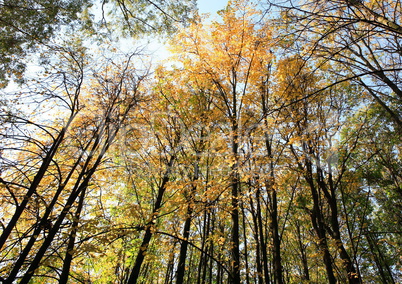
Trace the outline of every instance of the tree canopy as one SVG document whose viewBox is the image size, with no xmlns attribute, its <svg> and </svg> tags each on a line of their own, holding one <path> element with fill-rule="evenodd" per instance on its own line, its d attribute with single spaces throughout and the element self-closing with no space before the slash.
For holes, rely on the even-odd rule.
<svg viewBox="0 0 402 284">
<path fill-rule="evenodd" d="M 88 0 L 0 1 L 0 79 L 2 86 L 0 103 L 0 283 L 274 283 L 398 283 L 402 281 L 402 225 L 401 120 L 402 4 L 399 0 L 263 1 L 230 0 L 214 20 L 197 12 L 196 1 L 130 0 L 92 1 Z M 170 52 L 168 59 L 158 62 L 139 44 L 162 37 Z"/>
</svg>

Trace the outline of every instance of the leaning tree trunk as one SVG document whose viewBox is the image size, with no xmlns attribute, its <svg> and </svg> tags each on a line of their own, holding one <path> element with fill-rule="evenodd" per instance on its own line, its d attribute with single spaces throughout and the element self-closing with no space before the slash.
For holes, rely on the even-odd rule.
<svg viewBox="0 0 402 284">
<path fill-rule="evenodd" d="M 154 232 L 155 221 L 161 208 L 162 204 L 163 197 L 166 189 L 166 186 L 169 180 L 170 176 L 170 172 L 173 165 L 175 159 L 175 155 L 172 155 L 167 165 L 167 168 L 160 185 L 158 188 L 158 193 L 149 223 L 145 227 L 145 231 L 142 242 L 136 257 L 134 266 L 133 267 L 129 278 L 128 283 L 133 284 L 137 283 L 138 278 L 140 274 L 141 267 L 148 249 L 150 242 Z"/>
</svg>

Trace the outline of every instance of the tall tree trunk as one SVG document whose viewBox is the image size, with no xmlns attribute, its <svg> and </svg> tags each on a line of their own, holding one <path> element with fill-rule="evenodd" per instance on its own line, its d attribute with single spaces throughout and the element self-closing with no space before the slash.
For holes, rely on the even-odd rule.
<svg viewBox="0 0 402 284">
<path fill-rule="evenodd" d="M 158 215 L 161 208 L 164 193 L 166 189 L 166 186 L 169 180 L 170 176 L 171 169 L 173 165 L 175 159 L 175 155 L 172 155 L 167 165 L 167 168 L 160 185 L 158 188 L 158 193 L 149 223 L 145 227 L 145 231 L 142 242 L 139 248 L 134 265 L 129 278 L 128 283 L 133 284 L 137 283 L 141 268 L 143 262 L 149 246 L 154 231 L 155 221 Z"/>
<path fill-rule="evenodd" d="M 67 185 L 73 175 L 81 160 L 86 150 L 88 150 L 90 143 L 88 143 L 79 156 L 63 182 L 58 188 L 54 194 L 50 203 L 48 204 L 44 213 L 40 219 L 32 235 L 22 251 L 19 256 L 17 261 L 15 262 L 14 266 L 7 279 L 7 281 L 13 281 L 17 275 L 25 261 L 28 255 L 35 243 L 42 230 L 51 228 L 51 222 L 49 218 L 56 204 L 59 200 L 59 197 Z M 84 176 L 84 171 L 82 171 L 78 179 L 76 186 L 78 186 L 79 183 Z"/>
<path fill-rule="evenodd" d="M 259 223 L 257 218 L 257 214 L 261 214 L 261 213 L 258 208 L 258 204 L 257 206 L 257 210 L 255 210 L 255 207 L 252 196 L 250 195 L 249 199 L 251 215 L 252 215 L 254 233 L 254 237 L 256 244 L 256 249 L 255 247 L 256 255 L 256 264 L 258 283 L 263 283 L 263 271 L 262 266 L 261 253 L 260 238 L 262 237 L 260 234 L 259 227 Z M 260 198 L 259 197 L 259 194 L 258 177 L 256 182 L 257 186 L 256 193 L 256 199 Z"/>
<path fill-rule="evenodd" d="M 266 180 L 265 184 L 268 192 L 267 193 L 270 199 L 270 226 L 272 237 L 273 257 L 274 283 L 279 284 L 283 284 L 283 270 L 281 256 L 281 240 L 279 235 L 278 214 L 278 207 L 277 194 L 275 186 L 274 160 L 274 151 L 272 145 L 272 139 L 267 131 L 264 131 L 265 146 L 269 160 L 269 180 Z M 261 93 L 262 113 L 263 113 L 265 129 L 269 129 L 270 127 L 267 117 L 268 109 L 267 102 L 268 92 L 269 92 L 267 84 L 268 81 L 262 83 Z M 266 78 L 269 79 L 269 73 Z"/>
<path fill-rule="evenodd" d="M 20 204 L 17 206 L 13 216 L 4 229 L 0 237 L 0 249 L 3 247 L 9 236 L 16 225 L 19 219 L 26 207 L 32 196 L 36 191 L 50 164 L 60 145 L 63 140 L 68 127 L 71 123 L 74 117 L 72 114 L 66 126 L 62 128 L 60 132 L 47 153 L 28 190 Z"/>
<path fill-rule="evenodd" d="M 206 260 L 207 257 L 204 252 L 207 250 L 208 246 L 207 241 L 206 243 L 209 234 L 211 230 L 210 226 L 211 222 L 211 218 L 215 217 L 210 215 L 212 214 L 206 210 L 204 210 L 203 220 L 203 224 L 202 228 L 203 228 L 202 234 L 201 245 L 201 251 L 197 272 L 197 284 L 204 283 L 203 281 L 205 281 L 203 272 L 206 265 L 207 259 Z"/>
<path fill-rule="evenodd" d="M 318 193 L 316 187 L 312 178 L 311 163 L 310 161 L 306 161 L 307 170 L 307 174 L 306 179 L 310 187 L 311 194 L 313 199 L 313 208 L 311 212 L 311 218 L 313 226 L 318 238 L 319 247 L 323 256 L 323 261 L 325 265 L 328 279 L 329 284 L 336 284 L 336 279 L 333 270 L 332 263 L 332 259 L 329 250 L 327 240 L 326 232 L 323 218 L 320 206 L 319 194 Z"/>
<path fill-rule="evenodd" d="M 93 174 L 89 174 L 80 186 L 75 190 L 73 192 L 69 197 L 62 211 L 59 215 L 56 221 L 43 242 L 30 265 L 27 271 L 19 283 L 22 284 L 28 284 L 33 275 L 34 272 L 38 267 L 48 248 L 51 244 L 60 228 L 74 202 L 80 193 L 87 188 L 90 179 Z"/>
<path fill-rule="evenodd" d="M 279 284 L 283 284 L 283 271 L 281 259 L 281 247 L 280 242 L 281 242 L 279 234 L 278 221 L 277 204 L 277 200 L 276 189 L 272 189 L 271 196 L 271 228 L 273 247 L 273 257 L 274 279 L 274 283 Z"/>
<path fill-rule="evenodd" d="M 269 164 L 269 179 L 265 182 L 268 195 L 270 199 L 270 226 L 272 237 L 273 256 L 274 282 L 276 284 L 283 284 L 283 271 L 281 257 L 281 240 L 279 235 L 278 214 L 278 207 L 277 194 L 275 186 L 275 178 L 273 156 L 272 142 L 267 132 L 265 132 L 265 144 L 268 158 L 270 159 Z M 269 125 L 266 117 L 264 121 L 267 129 Z M 263 104 L 263 111 L 266 112 L 265 104 Z"/>
<path fill-rule="evenodd" d="M 210 262 L 209 266 L 208 277 L 208 283 L 211 284 L 216 283 L 214 282 L 215 278 L 213 274 L 215 261 L 214 263 L 214 261 L 211 257 L 209 261 Z M 209 246 L 209 255 L 213 256 L 214 254 L 214 245 L 212 241 L 211 244 Z M 212 232 L 214 229 L 214 227 L 212 223 Z"/>
<path fill-rule="evenodd" d="M 259 242 L 260 250 L 262 258 L 262 264 L 264 275 L 263 273 L 264 277 L 266 283 L 270 283 L 271 279 L 270 275 L 268 256 L 268 252 L 266 236 L 267 235 L 264 229 L 265 227 L 263 220 L 261 204 L 261 189 L 262 188 L 258 187 L 256 192 L 257 212 L 257 221 L 259 238 Z"/>
<path fill-rule="evenodd" d="M 310 279 L 308 263 L 307 258 L 307 254 L 304 245 L 303 245 L 299 222 L 297 222 L 295 226 L 296 228 L 298 245 L 299 247 L 300 253 L 303 269 L 303 274 L 302 279 L 305 280 L 309 281 Z"/>
<path fill-rule="evenodd" d="M 240 249 L 239 226 L 239 187 L 240 183 L 239 172 L 238 151 L 239 145 L 238 125 L 234 118 L 232 118 L 232 153 L 234 161 L 233 165 L 231 167 L 230 179 L 231 185 L 231 207 L 232 207 L 230 212 L 232 224 L 231 233 L 231 242 L 230 246 L 231 258 L 231 263 L 232 284 L 241 284 L 240 271 Z M 233 112 L 236 114 L 236 111 Z"/>
<path fill-rule="evenodd" d="M 247 237 L 246 222 L 245 211 L 243 203 L 241 203 L 242 217 L 242 227 L 243 231 L 244 247 L 245 260 L 246 278 L 246 284 L 250 284 L 250 278 L 248 256 L 248 246 Z"/>
<path fill-rule="evenodd" d="M 189 267 L 185 282 L 186 283 L 192 283 L 194 282 L 193 278 L 194 266 L 191 265 L 195 262 L 194 259 L 196 257 L 195 250 L 191 249 L 190 252 L 188 259 Z"/>
<path fill-rule="evenodd" d="M 192 222 L 193 207 L 192 200 L 197 188 L 196 184 L 192 184 L 189 194 L 189 197 L 187 201 L 187 209 L 185 222 L 183 230 L 183 237 L 184 241 L 181 242 L 179 258 L 177 273 L 176 284 L 182 284 L 183 282 L 185 271 L 185 263 L 187 254 L 188 246 L 188 241 L 190 234 L 191 220 Z M 192 181 L 193 183 L 198 180 L 199 174 L 199 159 L 197 157 L 196 163 L 194 167 L 194 171 Z M 200 153 L 197 152 L 196 154 L 199 158 Z"/>
<path fill-rule="evenodd" d="M 65 259 L 64 259 L 62 271 L 61 276 L 60 274 L 59 284 L 67 284 L 74 252 L 75 243 L 80 217 L 83 207 L 83 205 L 86 193 L 86 190 L 84 189 L 81 194 L 80 196 L 78 205 L 75 213 L 73 219 L 74 217 L 71 227 L 72 228 L 69 237 L 68 242 Z"/>
<path fill-rule="evenodd" d="M 101 163 L 105 154 L 108 150 L 117 134 L 119 130 L 118 126 L 113 127 L 109 124 L 104 123 L 94 136 L 94 141 L 91 147 L 88 157 L 83 166 L 81 173 L 64 205 L 62 210 L 53 226 L 44 240 L 22 279 L 21 278 L 20 284 L 27 284 L 33 276 L 33 274 L 38 267 L 47 250 L 53 241 L 68 213 L 81 192 L 86 190 L 91 179 Z M 95 160 L 91 166 L 90 164 L 98 151 L 99 152 Z M 102 142 L 103 137 L 106 139 Z"/>
<path fill-rule="evenodd" d="M 175 247 L 177 242 L 175 242 L 172 247 L 171 251 L 169 255 L 168 265 L 167 265 L 164 281 L 165 284 L 169 284 L 173 283 L 174 275 L 175 254 Z"/>
<path fill-rule="evenodd" d="M 59 215 L 56 221 L 50 229 L 40 248 L 36 254 L 28 269 L 20 283 L 28 283 L 34 272 L 39 265 L 47 249 L 51 244 L 61 225 L 75 201 L 81 192 L 86 189 L 91 178 L 100 163 L 104 153 L 107 149 L 107 144 L 106 147 L 98 157 L 91 169 L 87 169 L 90 159 L 87 160 L 72 190 L 70 195 L 67 200 L 62 211 Z M 41 219 L 38 230 L 40 232 L 47 222 L 52 210 L 58 199 L 58 198 L 74 171 L 74 168 L 78 165 L 79 161 L 77 161 L 62 186 L 60 186 Z M 37 236 L 35 233 L 27 244 L 15 265 L 7 280 L 7 283 L 12 283 L 18 271 L 36 240 Z M 92 146 L 94 151 L 98 146 L 98 143 Z M 84 172 L 86 168 L 87 172 Z"/>
<path fill-rule="evenodd" d="M 186 218 L 183 230 L 183 236 L 184 242 L 183 240 L 180 247 L 179 260 L 177 270 L 177 274 L 176 283 L 178 284 L 182 284 L 183 282 L 185 271 L 185 263 L 187 255 L 188 245 L 188 241 L 190 233 L 190 229 L 192 217 L 191 217 L 193 210 L 191 209 L 191 205 L 188 205 L 187 210 Z"/>
<path fill-rule="evenodd" d="M 332 179 L 331 168 L 330 169 L 328 177 L 329 183 L 329 191 L 327 185 L 324 180 L 322 169 L 318 165 L 317 172 L 317 182 L 321 190 L 323 191 L 330 208 L 331 216 L 330 220 L 331 224 L 332 232 L 332 236 L 336 243 L 336 246 L 338 250 L 343 263 L 344 268 L 347 274 L 349 284 L 357 284 L 361 283 L 361 278 L 356 272 L 356 270 L 350 257 L 344 246 L 341 238 L 340 227 L 338 219 L 338 208 L 335 187 Z"/>
<path fill-rule="evenodd" d="M 337 282 L 334 273 L 332 263 L 332 258 L 329 251 L 327 240 L 327 236 L 325 227 L 324 218 L 321 208 L 320 196 L 313 179 L 313 174 L 312 165 L 311 161 L 307 158 L 305 162 L 306 169 L 305 178 L 309 185 L 313 201 L 313 208 L 311 214 L 312 223 L 315 231 L 317 235 L 320 249 L 323 255 L 323 259 L 326 269 L 329 284 L 334 284 Z M 310 157 L 314 156 L 309 151 Z"/>
<path fill-rule="evenodd" d="M 367 240 L 371 253 L 374 259 L 374 261 L 378 269 L 378 270 L 382 283 L 387 283 L 394 284 L 396 283 L 393 277 L 391 269 L 384 258 L 383 254 L 378 246 L 378 241 L 369 233 L 371 232 L 365 232 L 365 236 Z"/>
</svg>

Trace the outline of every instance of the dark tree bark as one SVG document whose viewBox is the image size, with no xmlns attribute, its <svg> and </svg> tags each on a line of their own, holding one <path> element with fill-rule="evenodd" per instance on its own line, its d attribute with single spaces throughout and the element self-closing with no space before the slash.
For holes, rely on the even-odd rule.
<svg viewBox="0 0 402 284">
<path fill-rule="evenodd" d="M 145 231 L 141 245 L 137 254 L 133 268 L 132 268 L 130 276 L 127 283 L 133 284 L 137 283 L 138 278 L 140 274 L 142 264 L 146 255 L 151 239 L 154 233 L 154 227 L 156 223 L 157 218 L 162 205 L 163 198 L 166 188 L 166 186 L 170 178 L 170 174 L 176 157 L 172 155 L 166 166 L 168 166 L 163 176 L 161 183 L 158 187 L 158 193 L 155 202 L 153 210 L 151 216 L 151 218 L 148 223 L 145 227 Z"/>
<path fill-rule="evenodd" d="M 230 250 L 232 259 L 231 272 L 233 278 L 231 284 L 241 284 L 240 271 L 240 238 L 239 233 L 240 229 L 239 224 L 239 193 L 240 179 L 238 171 L 238 141 L 239 137 L 237 133 L 238 131 L 237 122 L 234 122 L 232 126 L 233 135 L 232 140 L 232 153 L 234 157 L 235 162 L 231 169 L 231 174 L 230 178 L 231 184 L 231 204 L 232 208 L 230 212 L 232 222 L 231 235 L 231 248 Z"/>
<path fill-rule="evenodd" d="M 195 192 L 197 188 L 196 185 L 192 185 L 189 193 L 189 197 L 187 201 L 188 204 L 187 207 L 186 217 L 183 229 L 183 237 L 184 241 L 182 243 L 181 241 L 179 257 L 178 266 L 176 274 L 177 274 L 176 283 L 179 284 L 183 283 L 185 272 L 185 266 L 187 254 L 188 246 L 188 242 L 190 234 L 190 230 L 191 226 L 193 210 L 193 197 Z M 198 164 L 197 160 L 194 171 L 194 176 L 192 181 L 194 182 L 198 180 L 198 170 L 199 172 Z"/>
<path fill-rule="evenodd" d="M 41 217 L 34 231 L 29 240 L 20 254 L 17 261 L 15 263 L 12 270 L 8 276 L 7 281 L 14 281 L 18 273 L 21 269 L 33 247 L 37 239 L 41 232 L 45 229 L 51 229 L 51 222 L 49 218 L 56 204 L 59 200 L 60 195 L 65 189 L 67 184 L 70 180 L 75 170 L 78 166 L 83 156 L 83 153 L 87 150 L 91 143 L 88 143 L 85 149 L 84 148 L 77 160 L 72 167 L 63 183 L 59 186 L 54 195 L 51 201 L 46 208 L 45 212 Z"/>
<path fill-rule="evenodd" d="M 69 276 L 71 265 L 73 259 L 75 244 L 76 236 L 78 229 L 81 214 L 83 207 L 86 194 L 86 190 L 84 189 L 81 193 L 79 198 L 78 205 L 76 211 L 73 215 L 73 221 L 71 227 L 71 231 L 69 235 L 68 242 L 66 250 L 65 258 L 64 258 L 62 270 L 59 280 L 59 284 L 67 284 Z"/>
<path fill-rule="evenodd" d="M 21 215 L 34 194 L 42 179 L 47 171 L 50 164 L 56 152 L 64 138 L 65 133 L 69 124 L 70 124 L 74 117 L 72 116 L 66 126 L 66 127 L 62 128 L 59 134 L 53 143 L 46 156 L 43 160 L 42 164 L 34 178 L 24 198 L 21 203 L 17 206 L 16 210 L 13 216 L 4 229 L 0 237 L 0 248 L 2 248 L 12 231 L 16 225 Z"/>
<path fill-rule="evenodd" d="M 269 179 L 265 181 L 266 188 L 270 203 L 269 205 L 270 207 L 269 213 L 270 217 L 270 228 L 272 236 L 273 258 L 273 279 L 274 283 L 279 284 L 283 284 L 283 270 L 281 256 L 281 239 L 279 235 L 278 214 L 278 205 L 277 194 L 275 186 L 274 157 L 274 150 L 272 144 L 272 139 L 270 139 L 269 135 L 265 130 L 264 135 L 264 139 L 267 156 L 269 160 L 269 171 L 268 169 Z M 270 127 L 267 117 L 268 112 L 269 112 L 267 104 L 268 96 L 269 92 L 267 84 L 270 76 L 269 75 L 270 69 L 268 69 L 267 79 L 262 84 L 260 92 L 261 92 L 261 101 L 263 120 L 266 129 L 269 129 Z"/>
<path fill-rule="evenodd" d="M 303 268 L 303 274 L 302 279 L 305 280 L 309 281 L 310 279 L 308 262 L 307 258 L 307 254 L 305 248 L 304 244 L 303 246 L 302 238 L 300 228 L 300 226 L 298 222 L 295 224 L 297 235 L 297 240 L 300 252 L 301 259 Z"/>
</svg>

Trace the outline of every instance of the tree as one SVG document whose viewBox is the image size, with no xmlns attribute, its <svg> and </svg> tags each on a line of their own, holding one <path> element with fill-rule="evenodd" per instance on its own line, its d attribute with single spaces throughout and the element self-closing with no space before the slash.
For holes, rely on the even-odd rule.
<svg viewBox="0 0 402 284">
<path fill-rule="evenodd" d="M 82 27 L 88 36 L 94 33 L 90 11 L 92 1 L 38 1 L 23 2 L 4 2 L 0 3 L 3 14 L 0 19 L 4 37 L 0 42 L 0 46 L 3 55 L 1 65 L 4 76 L 0 79 L 4 87 L 11 78 L 21 83 L 25 80 L 23 76 L 25 69 L 24 58 L 28 51 L 41 47 L 40 63 L 45 70 L 43 78 L 37 79 L 35 87 L 30 80 L 27 85 L 26 97 L 32 99 L 31 106 L 39 106 L 51 102 L 53 107 L 61 108 L 67 107 L 70 111 L 66 121 L 61 121 L 66 113 L 61 113 L 58 121 L 44 121 L 40 118 L 28 118 L 23 115 L 14 115 L 9 108 L 1 118 L 5 127 L 2 135 L 6 138 L 2 146 L 4 155 L 1 183 L 7 194 L 3 200 L 8 209 L 16 211 L 13 215 L 4 214 L 2 224 L 4 229 L 0 241 L 1 247 L 6 246 L 3 257 L 16 253 L 8 262 L 13 267 L 6 281 L 13 281 L 22 270 L 22 266 L 29 264 L 28 258 L 33 257 L 29 270 L 34 271 L 57 235 L 64 231 L 69 212 L 79 199 L 76 210 L 71 220 L 67 252 L 64 259 L 60 282 L 66 282 L 71 265 L 79 223 L 91 178 L 103 160 L 105 154 L 127 117 L 127 113 L 118 113 L 124 99 L 128 113 L 134 107 L 137 98 L 120 98 L 130 92 L 137 92 L 137 83 L 141 82 L 143 77 L 133 75 L 134 69 L 128 71 L 129 64 L 123 68 L 122 77 L 114 76 L 108 78 L 111 67 L 104 67 L 105 77 L 100 76 L 97 70 L 93 72 L 94 83 L 101 89 L 92 90 L 101 97 L 109 95 L 116 96 L 109 101 L 99 98 L 99 102 L 89 97 L 81 98 L 86 66 L 84 47 L 77 50 L 71 45 L 74 41 L 64 41 L 56 37 L 58 31 L 67 32 L 74 30 L 76 36 L 82 36 L 77 31 Z M 182 22 L 190 18 L 189 8 L 195 4 L 190 1 L 185 5 L 155 1 L 130 2 L 116 1 L 112 5 L 117 5 L 126 16 L 136 10 L 137 18 L 124 17 L 129 23 L 136 22 L 136 31 L 131 30 L 132 36 L 150 32 L 149 26 L 144 29 L 145 20 L 152 22 L 160 33 L 167 29 L 171 30 L 173 23 Z M 104 110 L 104 117 L 91 117 L 91 115 L 78 115 L 84 107 L 84 100 Z M 52 65 L 57 59 L 48 54 L 57 54 L 65 59 L 57 68 L 52 70 Z M 70 154 L 74 147 L 68 147 L 65 143 L 71 142 L 74 135 L 79 143 L 72 143 L 79 154 Z M 60 159 L 60 153 L 70 157 L 71 161 Z M 72 186 L 71 196 L 65 194 L 66 188 Z M 27 273 L 23 281 L 28 281 L 33 273 Z M 66 201 L 65 210 L 59 209 L 62 201 Z M 18 253 L 15 246 L 19 242 L 22 253 Z M 37 252 L 35 246 L 44 240 L 44 242 Z M 39 138 L 32 136 L 31 132 L 44 136 Z M 86 40 L 74 40 L 85 45 Z M 128 90 L 126 84 L 132 84 L 132 90 Z M 19 234 L 20 226 L 24 227 L 22 235 Z M 174 12 L 166 10 L 178 6 Z M 46 190 L 56 185 L 55 191 Z M 91 131 L 85 132 L 83 127 L 88 127 Z M 77 128 L 77 120 L 82 124 Z M 117 66 L 112 60 L 108 63 Z M 9 240 L 15 236 L 15 242 Z M 99 28 L 95 35 L 100 35 Z M 126 61 L 131 62 L 131 55 Z M 45 235 L 40 238 L 41 231 Z M 124 77 L 130 72 L 129 78 Z"/>
<path fill-rule="evenodd" d="M 370 249 L 364 256 L 364 261 L 361 265 L 363 270 L 369 277 L 378 281 L 396 283 L 400 277 L 397 267 L 401 264 L 392 256 L 401 254 L 395 245 L 399 242 L 401 231 L 399 224 L 401 219 L 398 208 L 399 208 L 400 193 L 399 184 L 400 177 L 395 168 L 398 164 L 398 152 L 393 150 L 400 144 L 398 131 L 392 127 L 391 118 L 382 107 L 374 103 L 369 103 L 367 108 L 349 119 L 352 121 L 349 128 L 345 129 L 344 136 L 354 137 L 359 136 L 351 161 L 351 166 L 359 169 L 354 177 L 362 184 L 367 192 L 365 199 L 371 203 L 368 211 L 372 213 L 365 218 L 367 225 L 362 233 L 365 247 Z M 369 269 L 376 270 L 376 274 L 366 273 Z"/>
<path fill-rule="evenodd" d="M 92 39 L 98 38 L 100 42 L 104 42 L 106 38 L 114 35 L 110 31 L 111 25 L 124 35 L 128 34 L 132 37 L 137 37 L 146 34 L 170 34 L 177 30 L 178 23 L 185 27 L 196 15 L 196 4 L 194 0 L 171 1 L 163 1 L 159 0 L 153 1 L 144 0 L 138 1 L 123 0 L 103 1 L 85 0 L 63 0 L 55 1 L 47 0 L 13 1 L 5 0 L 0 5 L 1 12 L 0 25 L 1 34 L 0 41 L 0 52 L 1 56 L 0 65 L 0 87 L 6 87 L 10 79 L 20 83 L 24 81 L 24 73 L 27 66 L 32 60 L 28 55 L 43 47 L 54 49 L 60 48 L 57 37 L 68 32 L 75 34 L 80 31 L 84 31 Z M 99 23 L 95 22 L 93 14 L 102 14 L 102 18 Z M 98 6 L 103 11 L 95 11 Z M 102 28 L 106 26 L 106 33 Z"/>
<path fill-rule="evenodd" d="M 217 21 L 210 21 L 192 10 L 195 1 L 105 1 L 81 11 L 72 23 L 62 17 L 45 41 L 34 40 L 40 51 L 37 70 L 28 69 L 20 86 L 2 90 L 0 124 L 0 217 L 1 227 L 0 282 L 117 283 L 325 283 L 400 282 L 400 204 L 401 199 L 399 97 L 399 4 L 382 1 L 344 1 L 282 2 L 280 14 L 266 14 L 262 7 L 245 0 L 230 1 Z M 119 55 L 120 43 L 107 44 L 120 36 L 137 38 L 143 34 L 164 33 L 179 32 L 171 38 L 172 57 L 153 70 L 141 55 L 143 51 Z M 91 10 L 100 7 L 100 26 L 91 21 Z M 81 32 L 68 24 L 80 23 Z M 89 41 L 97 37 L 99 49 Z M 279 15 L 280 19 L 266 17 Z M 22 62 L 19 56 L 13 62 Z"/>
<path fill-rule="evenodd" d="M 401 80 L 401 71 L 399 64 L 401 59 L 400 44 L 402 34 L 400 1 L 343 1 L 303 1 L 296 5 L 293 0 L 279 3 L 272 1 L 273 5 L 279 8 L 283 16 L 284 22 L 290 28 L 289 33 L 293 34 L 299 41 L 304 43 L 304 55 L 319 58 L 324 62 L 330 62 L 339 63 L 343 68 L 328 69 L 337 79 L 333 84 L 347 80 L 353 81 L 365 88 L 375 101 L 393 118 L 393 122 L 400 128 L 402 124 L 400 109 L 394 105 L 400 105 L 402 94 L 400 86 Z"/>
<path fill-rule="evenodd" d="M 55 257 L 53 253 L 46 254 L 50 246 L 57 241 L 62 248 L 65 240 L 59 238 L 67 226 L 72 225 L 65 259 L 61 282 L 67 281 L 74 245 L 74 240 L 82 208 L 82 204 L 87 193 L 90 182 L 98 168 L 103 162 L 104 156 L 123 124 L 128 112 L 135 106 L 139 99 L 137 92 L 141 77 L 137 77 L 133 74 L 133 70 L 129 70 L 131 55 L 118 73 L 113 74 L 113 70 L 106 70 L 114 77 L 111 84 L 107 74 L 103 77 L 97 74 L 94 78 L 97 82 L 87 90 L 93 94 L 98 93 L 99 102 L 95 97 L 85 97 L 83 89 L 83 78 L 85 62 L 80 61 L 85 54 L 69 52 L 65 58 L 64 64 L 71 64 L 72 70 L 71 78 L 75 78 L 79 81 L 69 81 L 67 73 L 61 73 L 61 89 L 55 89 L 48 95 L 64 102 L 71 112 L 67 117 L 67 122 L 58 135 L 56 142 L 51 143 L 50 152 L 35 174 L 35 164 L 20 172 L 9 170 L 2 180 L 3 185 L 10 184 L 8 180 L 12 178 L 13 188 L 7 187 L 14 201 L 15 212 L 8 221 L 7 230 L 3 231 L 2 238 L 7 246 L 4 256 L 15 250 L 21 250 L 15 262 L 11 264 L 10 270 L 5 282 L 12 283 L 24 271 L 21 283 L 27 283 L 34 274 L 44 257 L 49 258 Z M 28 221 L 32 210 L 36 211 L 37 215 L 31 228 L 24 230 L 23 236 L 19 236 L 20 225 Z M 47 143 L 28 136 L 16 136 L 10 138 L 16 140 L 20 137 L 29 142 L 34 141 L 40 147 L 46 149 Z M 27 151 L 34 159 L 29 162 L 36 161 L 34 149 L 28 144 L 21 147 L 21 151 Z M 93 107 L 98 107 L 97 115 L 90 114 L 91 109 L 86 113 L 83 105 L 90 102 Z M 75 205 L 78 198 L 77 210 L 71 224 L 67 218 L 69 213 Z M 29 130 L 27 124 L 20 127 L 21 130 Z M 15 248 L 14 239 L 20 244 L 20 248 Z M 25 191 L 25 195 L 17 191 L 18 187 Z M 79 139 L 73 138 L 77 133 L 81 134 Z M 80 74 L 74 74 L 78 70 L 82 70 Z M 59 76 L 60 72 L 56 70 L 55 75 Z M 3 150 L 15 150 L 15 147 Z M 31 182 L 29 176 L 35 176 Z M 44 125 L 39 128 L 46 130 Z M 46 133 L 51 137 L 51 131 Z M 43 153 L 39 149 L 39 156 Z"/>
<path fill-rule="evenodd" d="M 280 9 L 286 34 L 291 40 L 285 40 L 285 44 L 289 51 L 297 52 L 294 47 L 298 48 L 302 45 L 301 56 L 307 60 L 315 62 L 326 69 L 333 79 L 319 90 L 313 90 L 303 96 L 307 99 L 314 100 L 319 92 L 348 81 L 361 87 L 361 99 L 352 113 L 367 113 L 366 109 L 381 109 L 382 118 L 377 117 L 385 129 L 391 127 L 396 133 L 400 133 L 401 126 L 400 111 L 400 54 L 399 50 L 401 34 L 400 21 L 401 16 L 400 1 L 302 1 L 296 5 L 294 1 L 279 2 L 271 1 L 274 6 Z M 371 210 L 373 205 L 379 203 L 370 199 L 371 185 L 367 187 L 365 179 L 360 179 L 357 172 L 352 179 L 350 171 L 344 168 L 344 179 L 354 180 L 353 185 L 360 184 L 360 188 L 353 186 L 355 192 L 347 190 L 341 178 L 338 189 L 342 196 L 343 208 L 338 208 L 340 214 L 348 220 L 347 233 L 355 232 L 360 244 L 365 241 L 365 246 L 370 247 L 374 239 L 371 233 L 366 242 L 362 236 L 364 226 L 370 226 L 371 221 L 360 217 L 351 217 L 346 209 L 350 204 L 348 198 L 360 200 L 359 207 L 353 207 L 353 215 L 362 216 Z M 365 124 L 371 115 L 364 116 L 354 127 L 355 132 L 348 137 L 344 137 L 343 145 L 349 145 L 346 151 L 343 162 L 349 167 L 363 167 L 358 159 L 351 158 L 356 155 L 368 163 L 384 159 L 382 154 L 386 147 L 376 148 L 378 152 L 373 152 L 370 143 L 364 143 Z M 384 260 L 384 254 L 377 252 L 372 257 L 378 260 L 377 268 L 384 282 L 392 281 L 392 273 L 386 261 L 380 260 L 379 254 Z M 359 245 L 348 235 L 354 251 L 349 253 L 354 259 L 357 274 L 365 266 L 356 262 L 356 253 L 365 253 L 359 252 Z M 364 173 L 368 176 L 376 176 L 376 167 L 381 167 L 381 163 Z M 391 138 L 393 134 L 383 143 L 395 146 L 395 141 Z M 362 149 L 371 154 L 370 158 L 364 155 L 356 154 Z M 348 223 L 354 218 L 363 219 L 359 225 L 354 222 Z M 371 96 L 372 104 L 366 100 L 367 96 Z M 386 190 L 386 186 L 382 185 L 381 189 Z M 360 149 L 361 142 L 365 145 Z M 399 195 L 394 190 L 392 194 Z M 351 160 L 356 164 L 350 165 Z"/>
<path fill-rule="evenodd" d="M 228 180 L 231 193 L 231 198 L 230 212 L 232 225 L 231 232 L 231 278 L 233 283 L 241 283 L 240 273 L 241 269 L 240 250 L 240 211 L 241 194 L 240 183 L 240 168 L 241 160 L 240 156 L 241 142 L 250 122 L 247 110 L 253 93 L 257 87 L 256 82 L 264 73 L 264 66 L 271 58 L 269 51 L 269 33 L 265 27 L 260 27 L 253 21 L 259 16 L 257 12 L 241 1 L 233 1 L 221 14 L 223 23 L 212 23 L 211 31 L 206 32 L 201 24 L 196 24 L 192 26 L 184 33 L 179 34 L 177 48 L 185 59 L 183 61 L 185 68 L 199 74 L 209 81 L 213 83 L 215 97 L 214 103 L 225 119 L 222 123 L 227 124 L 222 129 L 223 134 L 227 135 L 229 148 L 227 149 L 229 172 Z"/>
<path fill-rule="evenodd" d="M 147 255 L 151 240 L 156 230 L 156 220 L 158 219 L 163 203 L 165 193 L 172 174 L 172 170 L 177 157 L 177 150 L 179 147 L 181 138 L 180 135 L 180 128 L 177 127 L 175 118 L 167 117 L 167 125 L 162 124 L 158 125 L 160 122 L 155 119 L 156 125 L 151 125 L 152 128 L 157 127 L 162 133 L 166 131 L 166 136 L 162 138 L 159 132 L 154 135 L 160 148 L 157 154 L 161 164 L 157 166 L 163 168 L 162 173 L 159 179 L 155 181 L 155 188 L 151 189 L 156 190 L 156 194 L 151 211 L 148 216 L 145 224 L 143 224 L 144 235 L 141 243 L 132 269 L 128 281 L 130 283 L 136 283 L 139 278 L 142 264 L 146 255 Z"/>
<path fill-rule="evenodd" d="M 1 86 L 4 87 L 10 78 L 16 79 L 19 83 L 22 81 L 26 65 L 23 59 L 39 45 L 46 45 L 60 28 L 79 24 L 83 18 L 81 17 L 90 6 L 91 2 L 87 0 L 69 0 L 55 1 L 43 0 L 21 1 L 3 1 L 0 5 L 1 12 L 0 25 L 1 34 L 0 43 L 1 60 L 0 65 L 1 74 L 0 79 Z"/>
<path fill-rule="evenodd" d="M 189 25 L 189 23 L 193 21 L 197 14 L 196 4 L 196 0 L 183 0 L 179 1 L 169 0 L 170 1 L 156 0 L 152 1 L 146 0 L 137 1 L 127 0 L 114 0 L 110 2 L 115 6 L 111 9 L 108 9 L 106 1 L 102 1 L 102 7 L 103 13 L 107 12 L 112 16 L 111 19 L 110 24 L 115 25 L 122 29 L 123 33 L 136 37 L 144 34 L 165 35 L 174 34 L 178 29 L 178 27 L 184 27 Z M 104 16 L 103 20 L 104 24 L 108 25 L 108 17 Z M 124 20 L 124 26 L 121 25 L 121 20 Z"/>
</svg>

